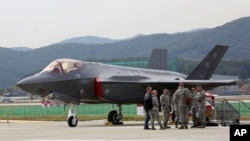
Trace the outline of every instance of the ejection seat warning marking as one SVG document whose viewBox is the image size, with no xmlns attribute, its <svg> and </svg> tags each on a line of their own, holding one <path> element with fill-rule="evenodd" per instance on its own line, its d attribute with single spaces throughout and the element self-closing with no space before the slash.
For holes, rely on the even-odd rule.
<svg viewBox="0 0 250 141">
<path fill-rule="evenodd" d="M 250 125 L 230 125 L 230 141 L 249 141 L 250 137 Z"/>
</svg>

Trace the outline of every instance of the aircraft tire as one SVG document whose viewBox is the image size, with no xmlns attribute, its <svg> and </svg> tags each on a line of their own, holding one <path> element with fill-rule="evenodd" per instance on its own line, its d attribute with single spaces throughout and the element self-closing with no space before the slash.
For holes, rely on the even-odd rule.
<svg viewBox="0 0 250 141">
<path fill-rule="evenodd" d="M 74 116 L 70 116 L 68 119 L 68 126 L 71 127 L 76 127 L 78 123 L 78 120 L 76 116 L 74 120 Z"/>
<path fill-rule="evenodd" d="M 113 110 L 109 112 L 108 117 L 108 122 L 111 122 L 115 125 L 119 124 L 120 120 L 118 119 L 117 118 L 118 115 L 116 110 Z"/>
</svg>

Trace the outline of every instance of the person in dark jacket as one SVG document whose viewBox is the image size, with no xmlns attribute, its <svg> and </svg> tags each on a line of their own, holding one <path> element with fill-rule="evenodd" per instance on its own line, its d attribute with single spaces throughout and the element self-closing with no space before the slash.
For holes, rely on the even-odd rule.
<svg viewBox="0 0 250 141">
<path fill-rule="evenodd" d="M 145 130 L 150 129 L 148 125 L 148 124 L 150 120 L 149 110 L 148 109 L 144 109 L 145 115 L 144 128 Z M 144 97 L 144 103 L 145 105 L 145 101 L 149 99 L 152 95 L 151 96 L 152 88 L 153 87 L 149 86 L 147 87 L 146 88 L 146 93 Z"/>
</svg>

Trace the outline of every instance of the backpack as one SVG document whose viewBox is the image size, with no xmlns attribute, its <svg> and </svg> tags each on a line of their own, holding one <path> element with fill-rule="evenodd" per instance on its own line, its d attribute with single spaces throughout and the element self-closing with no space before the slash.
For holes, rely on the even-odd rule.
<svg viewBox="0 0 250 141">
<path fill-rule="evenodd" d="M 190 96 L 186 95 L 185 97 L 186 105 L 190 106 L 192 103 L 191 104 L 191 100 Z"/>
<path fill-rule="evenodd" d="M 144 102 L 144 109 L 147 110 L 151 110 L 153 108 L 152 97 L 151 95 L 150 98 L 146 99 Z"/>
</svg>

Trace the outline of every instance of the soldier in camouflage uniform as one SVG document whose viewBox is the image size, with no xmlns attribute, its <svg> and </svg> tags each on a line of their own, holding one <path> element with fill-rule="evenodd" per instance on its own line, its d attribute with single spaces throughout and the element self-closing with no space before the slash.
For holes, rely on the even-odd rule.
<svg viewBox="0 0 250 141">
<path fill-rule="evenodd" d="M 179 122 L 179 116 L 178 112 L 179 114 L 178 109 L 177 103 L 175 104 L 173 104 L 174 110 L 172 114 L 174 114 L 174 116 L 175 128 L 178 128 Z"/>
<path fill-rule="evenodd" d="M 196 90 L 197 88 L 197 99 L 199 110 L 198 108 L 199 114 L 199 118 L 201 122 L 201 126 L 200 124 L 199 128 L 205 128 L 206 122 L 206 117 L 205 113 L 206 107 L 206 94 L 201 85 L 197 85 Z"/>
<path fill-rule="evenodd" d="M 169 117 L 170 109 L 170 103 L 169 94 L 169 90 L 167 89 L 163 89 L 163 93 L 160 97 L 161 111 L 162 109 L 163 117 L 163 124 L 164 128 L 170 128 L 170 126 L 168 126 Z"/>
<path fill-rule="evenodd" d="M 173 101 L 175 96 L 173 96 L 177 93 L 174 93 L 172 97 L 172 101 L 171 99 L 172 103 L 172 119 L 173 119 L 175 124 L 175 128 L 178 128 L 179 121 L 178 108 L 177 103 L 176 103 Z"/>
<path fill-rule="evenodd" d="M 160 120 L 159 112 L 158 110 L 159 104 L 157 96 L 158 92 L 157 90 L 153 90 L 152 93 L 152 102 L 153 106 L 152 110 L 149 111 L 150 116 L 151 120 L 152 130 L 155 130 L 154 124 L 154 120 L 156 119 L 158 123 L 158 126 L 159 124 L 161 130 L 164 129 L 165 129 L 162 125 L 162 124 Z"/>
<path fill-rule="evenodd" d="M 196 96 L 197 92 L 196 88 L 192 88 L 193 97 L 191 110 L 192 114 L 192 118 L 193 124 L 191 127 L 191 128 L 195 128 L 198 127 L 199 121 L 198 117 L 196 117 L 196 113 L 198 110 L 199 109 L 197 99 L 197 94 Z"/>
<path fill-rule="evenodd" d="M 174 94 L 173 101 L 176 105 L 177 104 L 178 113 L 179 119 L 180 124 L 181 122 L 181 127 L 180 125 L 179 129 L 188 129 L 189 116 L 188 114 L 190 106 L 191 105 L 187 105 L 186 101 L 186 97 L 188 96 L 191 97 L 192 93 L 186 88 L 184 88 L 184 83 L 180 82 L 182 83 L 179 83 L 179 87 Z"/>
</svg>

